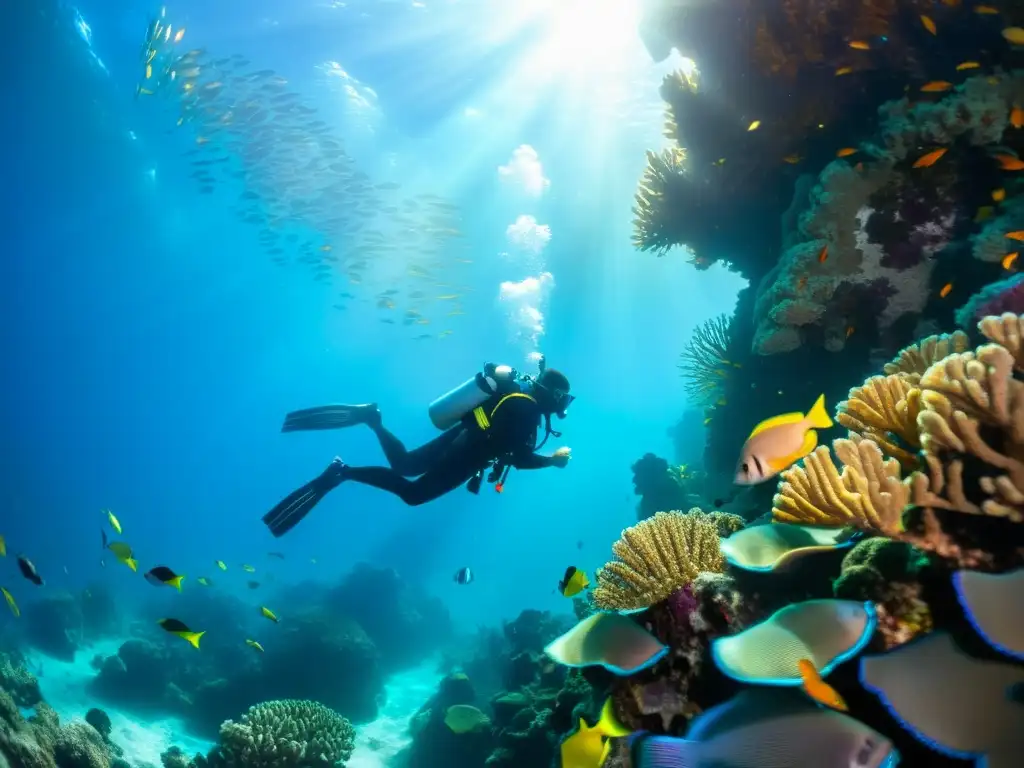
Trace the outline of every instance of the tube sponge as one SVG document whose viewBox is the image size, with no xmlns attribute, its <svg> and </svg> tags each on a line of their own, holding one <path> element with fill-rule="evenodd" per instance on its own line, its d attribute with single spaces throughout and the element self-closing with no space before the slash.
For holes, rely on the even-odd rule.
<svg viewBox="0 0 1024 768">
<path fill-rule="evenodd" d="M 296 700 L 279 700 L 262 703 L 251 707 L 238 723 L 229 720 L 222 724 L 220 732 L 220 745 L 227 768 L 329 768 L 343 764 L 351 757 L 354 747 L 355 730 L 348 720 L 317 702 Z"/>
<path fill-rule="evenodd" d="M 593 602 L 599 609 L 625 611 L 642 610 L 666 598 L 674 592 L 691 583 L 702 572 L 723 572 L 725 561 L 719 546 L 719 529 L 717 521 L 701 513 L 661 512 L 623 531 L 621 537 L 613 546 L 613 552 L 617 559 L 609 562 L 597 572 L 597 585 L 593 592 Z"/>
</svg>

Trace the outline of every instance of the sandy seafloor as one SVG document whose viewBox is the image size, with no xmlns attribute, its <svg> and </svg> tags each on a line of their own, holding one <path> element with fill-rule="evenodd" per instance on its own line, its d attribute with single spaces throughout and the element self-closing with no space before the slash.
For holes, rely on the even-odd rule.
<svg viewBox="0 0 1024 768">
<path fill-rule="evenodd" d="M 177 718 L 145 719 L 131 715 L 105 704 L 89 694 L 88 682 L 95 674 L 89 663 L 96 654 L 109 655 L 117 652 L 119 642 L 108 642 L 80 649 L 74 662 L 63 662 L 38 653 L 28 653 L 30 669 L 37 675 L 44 698 L 64 723 L 83 718 L 91 707 L 100 707 L 110 716 L 113 727 L 111 740 L 124 749 L 124 759 L 135 768 L 159 767 L 161 753 L 173 745 L 180 746 L 187 754 L 206 753 L 213 743 L 190 736 Z M 387 702 L 376 721 L 359 726 L 355 752 L 347 763 L 347 768 L 392 768 L 392 758 L 409 744 L 408 724 L 411 717 L 436 690 L 441 677 L 436 670 L 436 663 L 432 663 L 394 675 L 387 682 Z"/>
</svg>

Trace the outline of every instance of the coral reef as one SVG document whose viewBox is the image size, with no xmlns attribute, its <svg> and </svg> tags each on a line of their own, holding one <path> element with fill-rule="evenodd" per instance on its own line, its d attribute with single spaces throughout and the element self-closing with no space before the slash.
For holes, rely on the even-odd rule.
<svg viewBox="0 0 1024 768">
<path fill-rule="evenodd" d="M 599 609 L 618 610 L 634 610 L 649 607 L 689 584 L 702 572 L 721 572 L 725 563 L 719 547 L 718 522 L 695 509 L 687 513 L 678 511 L 658 513 L 653 517 L 624 530 L 612 549 L 616 559 L 608 563 L 598 571 L 596 587 L 593 592 L 594 603 Z"/>
<path fill-rule="evenodd" d="M 684 380 L 687 394 L 691 402 L 706 406 L 713 405 L 723 397 L 723 382 L 739 365 L 729 359 L 731 338 L 729 332 L 730 318 L 726 315 L 721 315 L 702 324 L 693 334 L 680 356 L 679 369 Z"/>
<path fill-rule="evenodd" d="M 7 692 L 18 706 L 24 708 L 32 708 L 42 700 L 42 696 L 37 679 L 25 666 L 24 659 L 15 654 L 0 652 L 0 687 Z"/>
<path fill-rule="evenodd" d="M 26 635 L 29 641 L 34 647 L 55 658 L 65 661 L 73 661 L 82 640 L 79 629 L 83 624 L 83 615 L 81 605 L 76 598 L 68 593 L 46 597 L 32 602 L 22 609 Z"/>
<path fill-rule="evenodd" d="M 660 511 L 688 506 L 685 501 L 689 498 L 684 475 L 676 468 L 671 467 L 667 461 L 651 453 L 647 453 L 632 465 L 634 493 L 641 497 L 637 512 L 638 519 L 643 520 Z"/>
<path fill-rule="evenodd" d="M 328 708 L 315 702 L 292 700 L 281 700 L 267 702 L 251 707 L 238 723 L 228 720 L 221 727 L 217 763 L 227 768 L 311 768 L 343 765 L 350 758 L 354 748 L 355 731 L 350 722 Z"/>
</svg>

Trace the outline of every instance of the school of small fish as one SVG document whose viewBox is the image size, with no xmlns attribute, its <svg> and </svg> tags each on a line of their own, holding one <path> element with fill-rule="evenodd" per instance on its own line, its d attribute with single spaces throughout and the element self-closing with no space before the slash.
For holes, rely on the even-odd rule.
<svg viewBox="0 0 1024 768">
<path fill-rule="evenodd" d="M 259 244 L 274 265 L 308 270 L 313 280 L 332 289 L 334 310 L 376 308 L 379 322 L 411 328 L 415 339 L 445 338 L 453 333 L 453 318 L 466 314 L 459 299 L 470 291 L 466 250 L 459 206 L 432 192 L 406 193 L 399 181 L 376 181 L 359 168 L 334 126 L 284 77 L 271 69 L 258 69 L 242 55 L 215 57 L 202 48 L 184 49 L 185 29 L 173 26 L 164 13 L 150 22 L 141 52 L 142 70 L 136 96 L 143 105 L 157 104 L 172 111 L 175 124 L 168 132 L 187 131 L 192 145 L 183 155 L 200 194 L 230 198 L 229 210 L 242 222 L 258 230 Z M 340 82 L 347 76 L 337 63 L 326 64 L 324 82 Z"/>
</svg>

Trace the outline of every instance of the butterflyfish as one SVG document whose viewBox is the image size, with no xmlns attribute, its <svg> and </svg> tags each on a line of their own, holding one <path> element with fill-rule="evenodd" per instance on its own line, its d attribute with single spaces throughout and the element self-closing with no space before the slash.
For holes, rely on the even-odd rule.
<svg viewBox="0 0 1024 768">
<path fill-rule="evenodd" d="M 181 583 L 185 576 L 176 574 L 173 570 L 165 566 L 156 566 L 144 575 L 144 578 L 150 583 L 156 586 L 165 585 L 175 587 L 180 593 L 181 589 Z"/>
<path fill-rule="evenodd" d="M 260 611 L 262 616 L 274 622 L 274 623 L 278 623 L 279 621 L 278 617 L 268 608 L 264 606 L 261 606 Z"/>
<path fill-rule="evenodd" d="M 167 632 L 183 639 L 197 649 L 199 649 L 199 641 L 206 631 L 198 632 L 192 631 L 188 626 L 178 619 L 166 618 L 158 621 L 159 626 Z"/>
<path fill-rule="evenodd" d="M 819 672 L 812 661 L 808 659 L 801 659 L 798 663 L 803 689 L 812 699 L 826 707 L 840 711 L 848 711 L 848 707 L 843 699 L 833 687 L 823 680 Z"/>
<path fill-rule="evenodd" d="M 14 598 L 6 588 L 0 586 L 0 593 L 2 593 L 5 601 L 15 617 L 20 617 L 20 610 Z"/>
<path fill-rule="evenodd" d="M 561 594 L 566 597 L 573 597 L 589 587 L 589 582 L 584 571 L 579 570 L 574 566 L 569 566 L 566 570 L 564 576 L 558 583 L 558 587 Z"/>
<path fill-rule="evenodd" d="M 754 428 L 743 447 L 735 477 L 735 483 L 741 485 L 754 485 L 770 479 L 813 451 L 818 443 L 816 429 L 825 429 L 834 425 L 825 410 L 824 395 L 820 395 L 806 415 L 798 412 L 779 415 L 761 422 Z"/>
</svg>

